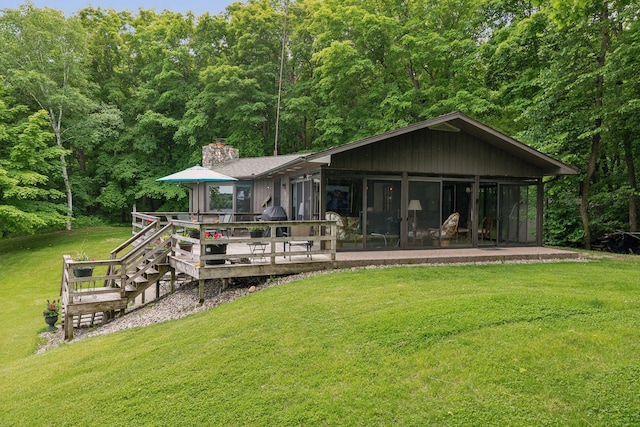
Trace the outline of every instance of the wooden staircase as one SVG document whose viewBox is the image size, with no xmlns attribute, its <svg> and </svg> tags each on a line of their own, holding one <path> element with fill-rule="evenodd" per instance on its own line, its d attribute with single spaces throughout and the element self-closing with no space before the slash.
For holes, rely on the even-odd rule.
<svg viewBox="0 0 640 427">
<path fill-rule="evenodd" d="M 63 256 L 63 270 L 61 288 L 63 320 L 62 324 L 65 332 L 65 339 L 72 339 L 74 327 L 90 327 L 114 317 L 118 312 L 124 314 L 125 309 L 140 296 L 143 304 L 145 300 L 145 291 L 156 284 L 155 298 L 159 297 L 160 280 L 170 273 L 173 288 L 174 274 L 168 262 L 168 257 L 173 253 L 175 240 L 174 235 L 175 230 L 172 224 L 159 228 L 157 219 L 152 219 L 144 229 L 112 251 L 109 260 L 75 262 L 67 255 Z M 91 268 L 92 275 L 78 278 L 73 270 L 79 267 Z"/>
</svg>

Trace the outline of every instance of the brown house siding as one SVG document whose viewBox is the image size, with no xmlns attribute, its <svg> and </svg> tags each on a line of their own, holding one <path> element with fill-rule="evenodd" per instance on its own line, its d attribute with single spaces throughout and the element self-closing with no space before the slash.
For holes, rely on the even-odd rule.
<svg viewBox="0 0 640 427">
<path fill-rule="evenodd" d="M 424 129 L 399 136 L 389 140 L 375 143 L 353 149 L 347 153 L 333 154 L 330 169 L 357 170 L 371 172 L 392 172 L 406 171 L 411 174 L 423 173 L 443 175 L 533 177 L 543 177 L 543 171 L 520 158 L 506 152 L 463 132 L 448 132 Z"/>
</svg>

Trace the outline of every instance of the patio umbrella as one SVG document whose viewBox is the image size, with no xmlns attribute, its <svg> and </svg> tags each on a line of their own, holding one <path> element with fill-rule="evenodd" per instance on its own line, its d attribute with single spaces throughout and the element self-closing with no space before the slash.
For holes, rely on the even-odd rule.
<svg viewBox="0 0 640 427">
<path fill-rule="evenodd" d="M 228 182 L 237 181 L 237 179 L 220 173 L 199 165 L 197 165 L 158 179 L 156 181 L 178 183 L 191 183 L 195 184 L 197 192 L 197 213 L 200 214 L 200 207 L 201 191 L 200 187 L 201 183 L 218 182 Z"/>
</svg>

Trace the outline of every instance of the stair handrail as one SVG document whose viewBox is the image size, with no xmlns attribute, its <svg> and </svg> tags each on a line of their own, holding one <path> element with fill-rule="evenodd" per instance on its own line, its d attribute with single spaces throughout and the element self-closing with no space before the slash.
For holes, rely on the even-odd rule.
<svg viewBox="0 0 640 427">
<path fill-rule="evenodd" d="M 138 240 L 146 234 L 150 230 L 154 228 L 158 228 L 159 218 L 155 217 L 155 221 L 153 221 L 146 226 L 138 232 L 134 234 L 128 239 L 110 252 L 112 259 L 117 259 L 119 253 Z"/>
<path fill-rule="evenodd" d="M 159 260 L 170 253 L 173 249 L 173 238 L 165 239 L 161 238 L 166 234 L 173 234 L 174 229 L 174 225 L 170 223 L 164 227 L 144 237 L 144 240 L 140 241 L 138 245 L 132 249 L 120 258 L 121 277 L 121 281 L 123 289 L 128 285 L 133 284 L 135 279 L 143 275 L 149 269 L 159 264 Z M 163 248 L 160 256 L 156 256 L 153 262 L 147 263 L 153 256 L 158 254 L 158 247 Z M 156 242 L 157 246 L 151 248 L 150 245 Z M 133 272 L 133 275 L 129 277 L 128 272 Z"/>
<path fill-rule="evenodd" d="M 153 217 L 156 219 L 151 221 L 148 225 L 121 244 L 110 252 L 110 259 L 114 261 L 118 260 L 118 254 L 128 247 L 133 245 L 133 243 L 139 240 L 144 237 L 146 233 L 150 230 L 157 227 L 159 223 L 159 218 Z M 116 271 L 114 267 L 110 267 L 108 271 L 108 275 L 116 274 Z M 109 286 L 113 287 L 114 283 L 112 279 L 112 281 L 105 281 L 105 287 Z"/>
</svg>

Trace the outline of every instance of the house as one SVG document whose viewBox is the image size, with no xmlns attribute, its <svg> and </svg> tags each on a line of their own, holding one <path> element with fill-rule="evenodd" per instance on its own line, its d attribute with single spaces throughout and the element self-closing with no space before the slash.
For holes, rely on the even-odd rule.
<svg viewBox="0 0 640 427">
<path fill-rule="evenodd" d="M 238 179 L 235 183 L 209 184 L 204 192 L 198 195 L 200 206 L 207 206 L 208 211 L 236 213 L 236 220 L 252 220 L 268 206 L 283 206 L 290 220 L 331 218 L 338 221 L 340 247 L 352 249 L 402 249 L 449 246 L 464 247 L 542 245 L 543 205 L 543 177 L 577 174 L 575 169 L 459 112 L 454 112 L 443 116 L 311 154 L 240 159 L 233 147 L 203 146 L 203 165 Z"/>
</svg>

